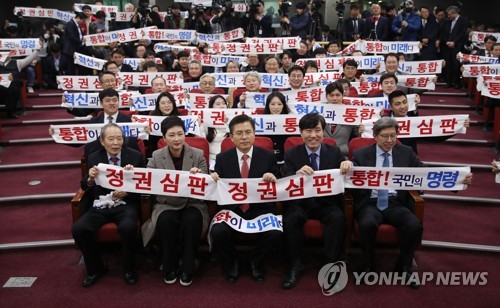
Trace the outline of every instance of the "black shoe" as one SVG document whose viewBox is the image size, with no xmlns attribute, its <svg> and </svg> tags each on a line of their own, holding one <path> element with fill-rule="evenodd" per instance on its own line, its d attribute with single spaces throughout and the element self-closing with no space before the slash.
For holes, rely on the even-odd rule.
<svg viewBox="0 0 500 308">
<path fill-rule="evenodd" d="M 418 279 L 412 279 L 411 278 L 412 274 L 412 271 L 408 268 L 407 267 L 403 269 L 402 272 L 404 276 L 405 284 L 406 285 L 413 289 L 419 289 L 420 285 Z M 409 280 L 411 279 L 411 281 Z"/>
<path fill-rule="evenodd" d="M 265 275 L 263 270 L 259 267 L 254 264 L 254 262 L 251 262 L 251 268 L 252 272 L 251 273 L 253 280 L 257 282 L 258 283 L 263 283 L 265 279 Z"/>
<path fill-rule="evenodd" d="M 285 289 L 291 289 L 295 287 L 298 282 L 299 281 L 304 269 L 302 264 L 298 264 L 294 266 L 293 265 L 289 272 L 286 276 L 283 282 L 282 287 Z"/>
<path fill-rule="evenodd" d="M 193 275 L 189 274 L 183 272 L 181 275 L 180 280 L 180 284 L 185 287 L 186 287 L 192 284 L 193 280 Z"/>
<path fill-rule="evenodd" d="M 12 119 L 18 119 L 19 117 L 16 113 L 12 112 L 8 112 L 10 113 L 7 113 L 7 118 Z"/>
<path fill-rule="evenodd" d="M 177 278 L 177 270 L 176 270 L 168 272 L 164 276 L 164 282 L 167 284 L 174 284 L 176 282 Z"/>
<path fill-rule="evenodd" d="M 87 275 L 82 283 L 82 287 L 84 287 L 86 288 L 91 286 L 96 283 L 99 279 L 101 277 L 108 272 L 108 270 L 107 266 L 104 266 L 102 270 L 92 275 Z"/>
<path fill-rule="evenodd" d="M 124 277 L 125 282 L 130 285 L 133 285 L 137 283 L 138 278 L 136 273 L 134 272 L 125 272 Z"/>
<path fill-rule="evenodd" d="M 226 280 L 231 283 L 235 283 L 239 276 L 239 268 L 238 263 L 239 262 L 235 261 L 229 270 L 226 275 Z"/>
</svg>

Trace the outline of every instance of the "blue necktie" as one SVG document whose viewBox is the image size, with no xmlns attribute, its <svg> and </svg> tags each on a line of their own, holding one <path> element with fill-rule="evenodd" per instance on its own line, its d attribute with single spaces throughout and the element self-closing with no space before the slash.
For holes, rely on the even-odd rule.
<svg viewBox="0 0 500 308">
<path fill-rule="evenodd" d="M 311 166 L 314 171 L 318 171 L 319 170 L 316 158 L 318 157 L 318 154 L 314 153 L 312 153 L 308 156 L 310 157 L 311 165 Z"/>
<path fill-rule="evenodd" d="M 385 210 L 388 206 L 388 190 L 384 189 L 379 189 L 378 191 L 377 204 L 377 208 L 381 210 L 381 211 Z M 389 153 L 383 153 L 384 158 L 383 162 L 382 167 L 389 167 Z"/>
</svg>

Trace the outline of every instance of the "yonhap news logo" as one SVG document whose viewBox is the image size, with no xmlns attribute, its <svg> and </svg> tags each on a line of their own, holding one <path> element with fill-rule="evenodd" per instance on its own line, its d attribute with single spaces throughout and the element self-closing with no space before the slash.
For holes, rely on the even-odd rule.
<svg viewBox="0 0 500 308">
<path fill-rule="evenodd" d="M 408 276 L 404 273 L 396 272 L 353 272 L 355 286 L 363 285 L 372 286 L 391 286 L 396 285 L 407 286 L 415 282 L 420 285 L 433 284 L 439 286 L 483 286 L 487 284 L 488 280 L 488 272 L 421 272 L 423 273 L 414 272 Z M 321 268 L 318 274 L 318 282 L 321 288 L 322 292 L 325 296 L 330 296 L 343 290 L 346 286 L 348 282 L 348 276 L 347 267 L 345 262 L 336 262 L 327 264 Z"/>
</svg>

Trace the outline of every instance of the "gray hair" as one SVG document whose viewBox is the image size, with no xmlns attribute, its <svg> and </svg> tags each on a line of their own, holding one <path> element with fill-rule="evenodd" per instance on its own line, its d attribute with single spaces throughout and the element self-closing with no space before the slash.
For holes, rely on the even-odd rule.
<svg viewBox="0 0 500 308">
<path fill-rule="evenodd" d="M 263 82 L 262 81 L 262 79 L 259 73 L 255 71 L 248 71 L 250 72 L 246 72 L 243 77 L 244 82 L 249 77 L 254 77 L 258 79 L 259 83 Z"/>
<path fill-rule="evenodd" d="M 398 125 L 397 121 L 390 117 L 382 117 L 374 123 L 373 130 L 373 135 L 375 136 L 379 134 L 383 129 L 390 128 L 395 128 L 397 134 L 399 129 L 399 125 Z"/>
<path fill-rule="evenodd" d="M 200 66 L 201 67 L 203 67 L 202 63 L 199 61 L 195 59 L 193 59 L 189 61 L 188 66 L 188 67 L 192 64 L 196 64 Z"/>
<path fill-rule="evenodd" d="M 446 9 L 446 13 L 459 13 L 460 9 L 456 6 L 450 6 Z"/>
<path fill-rule="evenodd" d="M 215 76 L 210 73 L 206 73 L 204 74 L 200 77 L 200 81 L 201 81 L 206 78 L 211 78 L 213 81 L 214 83 L 216 80 Z"/>
<path fill-rule="evenodd" d="M 122 135 L 122 138 L 125 139 L 125 136 L 123 131 L 121 127 L 115 123 L 108 123 L 101 127 L 100 135 L 99 136 L 99 140 L 101 140 L 101 141 L 105 139 L 106 131 L 112 127 L 117 128 L 121 131 Z"/>
</svg>

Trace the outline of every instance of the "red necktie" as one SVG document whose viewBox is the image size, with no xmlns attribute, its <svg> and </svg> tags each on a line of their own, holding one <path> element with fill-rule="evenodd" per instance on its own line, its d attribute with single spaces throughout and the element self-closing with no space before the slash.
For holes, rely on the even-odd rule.
<svg viewBox="0 0 500 308">
<path fill-rule="evenodd" d="M 373 17 L 371 18 L 373 23 L 374 22 L 375 22 L 379 20 L 379 17 Z"/>
<path fill-rule="evenodd" d="M 245 154 L 242 157 L 243 161 L 240 172 L 241 174 L 241 178 L 248 178 L 249 172 L 249 166 L 247 160 L 249 157 L 249 155 Z M 241 208 L 242 212 L 246 212 L 249 208 L 249 204 L 247 203 L 240 205 L 240 210 Z"/>
<path fill-rule="evenodd" d="M 336 124 L 331 124 L 331 129 L 330 127 L 331 133 L 332 137 L 336 128 Z"/>
</svg>

